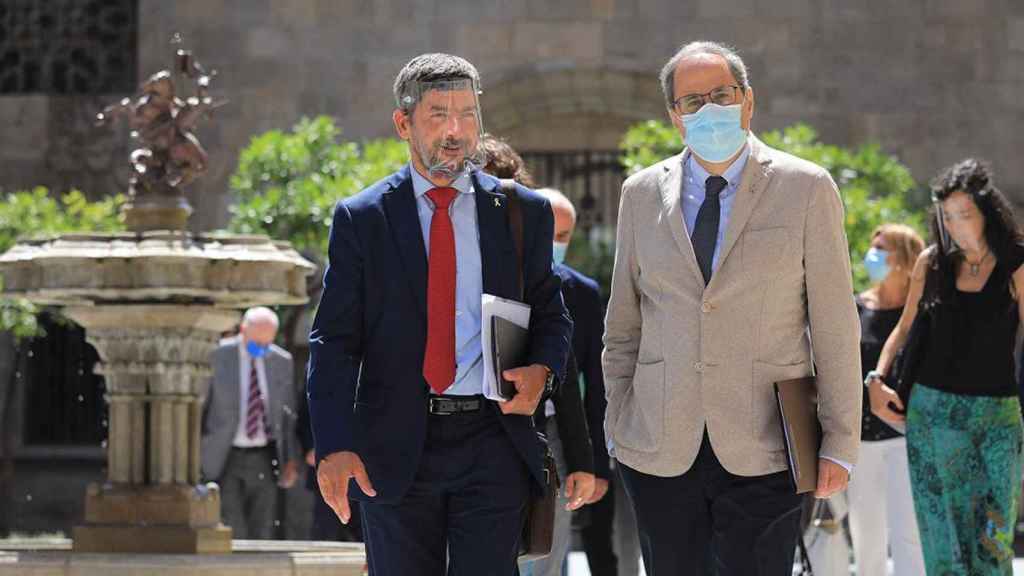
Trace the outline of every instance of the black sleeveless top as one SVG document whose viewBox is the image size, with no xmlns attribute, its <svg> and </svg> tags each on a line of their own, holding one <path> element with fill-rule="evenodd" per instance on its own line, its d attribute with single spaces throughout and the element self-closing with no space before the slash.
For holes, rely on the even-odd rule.
<svg viewBox="0 0 1024 576">
<path fill-rule="evenodd" d="M 918 378 L 921 384 L 951 393 L 974 396 L 1012 397 L 1019 395 L 1014 372 L 1014 347 L 1019 321 L 1018 306 L 1010 291 L 1011 274 L 1024 262 L 1024 247 L 1016 246 L 1005 262 L 997 261 L 986 283 L 979 292 L 954 291 L 951 300 L 932 307 L 933 318 Z"/>
<path fill-rule="evenodd" d="M 860 342 L 862 369 L 862 377 L 866 377 L 868 372 L 874 369 L 877 365 L 880 354 L 887 339 L 898 323 L 904 308 L 890 309 L 871 309 L 866 307 L 862 299 L 857 295 L 856 302 L 861 325 L 861 337 Z M 867 389 L 865 386 L 863 400 L 862 430 L 861 435 L 863 441 L 877 441 L 900 437 L 899 433 L 885 423 L 871 412 Z"/>
</svg>

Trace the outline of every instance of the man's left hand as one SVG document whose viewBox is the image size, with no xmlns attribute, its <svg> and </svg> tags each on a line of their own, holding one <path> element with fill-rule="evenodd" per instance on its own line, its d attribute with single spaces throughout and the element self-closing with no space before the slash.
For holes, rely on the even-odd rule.
<svg viewBox="0 0 1024 576">
<path fill-rule="evenodd" d="M 505 414 L 533 415 L 536 410 L 542 396 L 549 369 L 541 364 L 533 364 L 528 366 L 506 370 L 502 373 L 504 378 L 514 383 L 517 393 L 511 400 L 499 403 L 500 410 Z"/>
<path fill-rule="evenodd" d="M 821 457 L 818 461 L 818 478 L 817 487 L 814 494 L 815 498 L 824 499 L 833 495 L 846 489 L 849 479 L 849 474 L 844 467 L 830 460 Z"/>
<path fill-rule="evenodd" d="M 608 480 L 603 478 L 595 477 L 595 489 L 593 495 L 588 499 L 587 504 L 593 504 L 601 500 L 608 492 L 610 485 Z"/>
<path fill-rule="evenodd" d="M 296 483 L 298 476 L 298 468 L 299 460 L 291 460 L 286 463 L 282 469 L 278 484 L 281 487 L 287 489 L 292 487 Z"/>
<path fill-rule="evenodd" d="M 568 475 L 566 479 L 564 492 L 567 499 L 566 510 L 571 511 L 576 510 L 588 503 L 593 494 L 595 487 L 595 476 L 587 472 L 575 472 Z"/>
</svg>

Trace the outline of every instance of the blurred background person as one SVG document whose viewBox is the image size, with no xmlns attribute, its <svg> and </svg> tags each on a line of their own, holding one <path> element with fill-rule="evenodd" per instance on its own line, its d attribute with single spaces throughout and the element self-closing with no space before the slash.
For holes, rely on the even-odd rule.
<svg viewBox="0 0 1024 576">
<path fill-rule="evenodd" d="M 595 486 L 580 533 L 591 576 L 636 576 L 639 572 L 640 551 L 634 512 L 629 504 L 613 460 L 609 457 L 604 432 L 603 422 L 606 403 L 600 355 L 603 348 L 602 342 L 604 309 L 597 282 L 564 263 L 576 221 L 575 207 L 571 212 L 572 226 L 566 229 L 565 222 L 569 212 L 563 211 L 560 240 L 556 213 L 555 273 L 563 279 L 562 290 L 566 306 L 574 320 L 573 352 L 579 372 L 588 427 L 593 451 Z M 486 171 L 498 176 L 513 179 L 528 186 L 534 185 L 533 178 L 519 154 L 508 144 L 488 133 L 482 141 L 487 160 Z"/>
<path fill-rule="evenodd" d="M 277 511 L 278 487 L 291 488 L 297 478 L 300 453 L 298 440 L 294 435 L 298 401 L 293 384 L 293 368 L 290 354 L 273 343 L 279 324 L 277 316 L 270 308 L 256 307 L 245 312 L 238 337 L 225 339 L 211 356 L 212 377 L 203 407 L 201 450 L 201 466 L 204 477 L 215 481 L 220 485 L 223 522 L 232 527 L 235 539 L 270 539 L 274 537 L 274 522 Z"/>
<path fill-rule="evenodd" d="M 1022 423 L 1014 375 L 1014 347 L 1023 311 L 1018 302 L 1024 283 L 1024 243 L 1008 202 L 994 184 L 988 166 L 974 159 L 966 159 L 945 170 L 931 185 L 936 207 L 932 220 L 934 245 L 921 254 L 915 266 L 903 315 L 882 350 L 877 367 L 867 377 L 873 412 L 889 422 L 904 422 L 902 400 L 881 378 L 890 371 L 896 352 L 903 347 L 916 316 L 926 314 L 928 329 L 923 338 L 923 353 L 906 412 L 906 440 L 914 500 L 927 574 L 1012 575 L 1013 541 L 1021 479 Z"/>
<path fill-rule="evenodd" d="M 594 493 L 594 455 L 578 385 L 580 368 L 575 350 L 579 334 L 574 310 L 570 306 L 564 272 L 559 271 L 575 222 L 575 209 L 564 195 L 554 189 L 536 189 L 550 201 L 554 218 L 554 237 L 553 256 L 556 273 L 563 279 L 562 290 L 567 309 L 574 321 L 573 351 L 570 355 L 566 377 L 551 399 L 541 405 L 534 417 L 539 429 L 545 431 L 560 477 L 565 479 L 556 510 L 552 551 L 548 557 L 519 565 L 522 576 L 561 576 L 570 544 L 572 511 L 591 501 Z M 508 144 L 490 135 L 485 135 L 482 144 L 486 160 L 484 171 L 500 178 L 513 180 L 533 188 L 532 179 L 521 158 Z"/>
<path fill-rule="evenodd" d="M 925 572 L 911 490 L 905 440 L 902 434 L 885 423 L 871 412 L 866 388 L 864 394 L 860 458 L 848 488 L 849 522 L 858 576 L 886 576 L 888 552 L 892 554 L 895 574 L 902 576 L 924 576 Z M 861 327 L 861 358 L 864 377 L 877 366 L 882 349 L 903 313 L 911 282 L 911 271 L 924 247 L 924 242 L 911 227 L 899 224 L 885 224 L 873 230 L 870 248 L 863 259 L 872 285 L 856 297 Z"/>
</svg>

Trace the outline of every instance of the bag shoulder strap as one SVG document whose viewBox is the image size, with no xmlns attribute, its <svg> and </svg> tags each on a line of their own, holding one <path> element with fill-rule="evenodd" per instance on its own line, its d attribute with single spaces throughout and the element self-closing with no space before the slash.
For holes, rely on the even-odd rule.
<svg viewBox="0 0 1024 576">
<path fill-rule="evenodd" d="M 522 300 L 524 296 L 523 257 L 523 220 L 520 199 L 517 192 L 515 180 L 509 179 L 500 179 L 501 190 L 506 195 L 509 207 L 508 214 L 509 223 L 513 238 L 516 253 L 517 275 L 519 299 Z"/>
</svg>

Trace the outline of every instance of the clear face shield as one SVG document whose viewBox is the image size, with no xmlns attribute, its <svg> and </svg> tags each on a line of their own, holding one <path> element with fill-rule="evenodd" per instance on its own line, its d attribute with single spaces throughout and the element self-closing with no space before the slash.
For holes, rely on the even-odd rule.
<svg viewBox="0 0 1024 576">
<path fill-rule="evenodd" d="M 943 254 L 950 254 L 954 249 L 946 224 L 942 203 L 934 194 L 931 199 L 934 207 L 939 237 L 940 249 Z"/>
<path fill-rule="evenodd" d="M 470 79 L 417 82 L 410 93 L 403 95 L 397 105 L 405 112 L 410 124 L 410 140 L 412 152 L 431 176 L 453 181 L 468 171 L 483 166 L 485 157 L 480 145 L 483 129 L 478 96 L 480 92 L 477 82 Z"/>
</svg>

